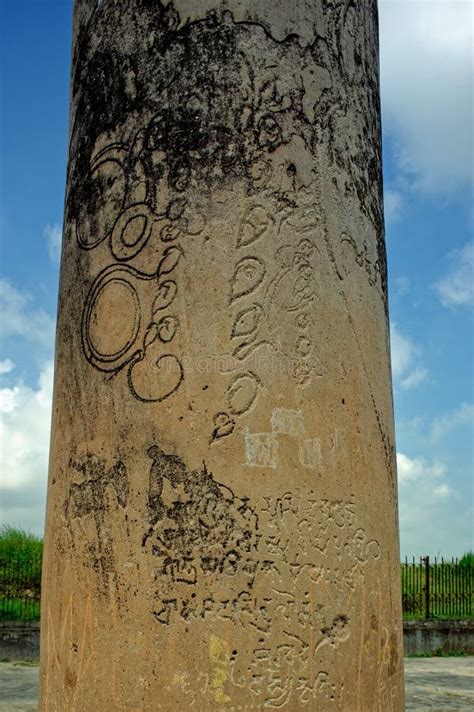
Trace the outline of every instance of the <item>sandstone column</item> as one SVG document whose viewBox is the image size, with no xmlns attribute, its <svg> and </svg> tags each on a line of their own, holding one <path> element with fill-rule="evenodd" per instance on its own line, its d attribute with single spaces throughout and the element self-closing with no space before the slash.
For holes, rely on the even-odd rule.
<svg viewBox="0 0 474 712">
<path fill-rule="evenodd" d="M 375 0 L 174 0 L 75 0 L 69 160 L 62 261 L 42 612 L 41 711 L 46 712 L 318 710 L 395 711 L 403 710 L 398 536 L 381 175 L 377 8 Z"/>
</svg>

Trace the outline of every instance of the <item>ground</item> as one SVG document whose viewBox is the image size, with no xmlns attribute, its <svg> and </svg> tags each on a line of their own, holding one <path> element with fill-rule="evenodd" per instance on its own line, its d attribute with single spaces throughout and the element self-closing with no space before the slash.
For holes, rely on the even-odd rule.
<svg viewBox="0 0 474 712">
<path fill-rule="evenodd" d="M 405 660 L 406 694 L 406 710 L 420 712 L 427 710 L 439 711 L 450 710 L 474 710 L 474 657 L 450 657 L 448 658 L 411 658 Z M 38 665 L 20 663 L 0 663 L 0 712 L 29 712 L 37 709 L 38 679 Z"/>
<path fill-rule="evenodd" d="M 0 665 L 0 712 L 29 712 L 37 709 L 38 684 L 39 672 L 38 665 L 34 664 L 2 662 Z"/>
<path fill-rule="evenodd" d="M 425 710 L 474 710 L 474 657 L 469 657 L 425 658 L 410 658 L 405 660 L 406 700 L 406 710 L 421 712 Z"/>
</svg>

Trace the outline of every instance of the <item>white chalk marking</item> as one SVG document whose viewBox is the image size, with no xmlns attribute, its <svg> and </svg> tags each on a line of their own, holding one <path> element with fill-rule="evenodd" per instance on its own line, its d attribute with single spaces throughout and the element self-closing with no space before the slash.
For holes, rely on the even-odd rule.
<svg viewBox="0 0 474 712">
<path fill-rule="evenodd" d="M 246 464 L 251 467 L 268 467 L 275 468 L 278 461 L 278 444 L 272 433 L 254 433 L 246 432 L 245 438 Z"/>
<path fill-rule="evenodd" d="M 272 431 L 275 433 L 281 433 L 289 435 L 296 438 L 299 438 L 303 436 L 305 432 L 304 419 L 303 413 L 299 410 L 292 410 L 284 408 L 275 408 L 272 413 L 271 421 Z"/>
</svg>

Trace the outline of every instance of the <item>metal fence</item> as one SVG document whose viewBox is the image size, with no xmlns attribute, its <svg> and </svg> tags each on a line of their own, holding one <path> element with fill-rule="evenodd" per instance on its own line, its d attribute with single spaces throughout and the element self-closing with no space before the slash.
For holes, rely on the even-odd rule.
<svg viewBox="0 0 474 712">
<path fill-rule="evenodd" d="M 470 562 L 461 562 L 456 559 L 446 560 L 427 557 L 421 557 L 417 562 L 414 557 L 411 562 L 406 559 L 402 566 L 402 602 L 404 618 L 411 619 L 459 619 L 472 618 L 474 610 L 473 602 L 474 592 L 473 578 L 474 570 Z"/>
<path fill-rule="evenodd" d="M 28 556 L 0 558 L 0 620 L 14 621 L 19 620 L 39 620 L 40 612 L 41 570 L 41 555 L 34 556 Z"/>
<path fill-rule="evenodd" d="M 433 559 L 427 556 L 410 562 L 406 558 L 401 567 L 402 599 L 404 619 L 429 619 L 433 618 L 460 619 L 472 618 L 474 613 L 474 569 L 471 563 L 453 559 L 449 561 Z M 0 620 L 35 620 L 40 616 L 41 568 L 41 556 L 34 556 L 0 559 Z"/>
</svg>

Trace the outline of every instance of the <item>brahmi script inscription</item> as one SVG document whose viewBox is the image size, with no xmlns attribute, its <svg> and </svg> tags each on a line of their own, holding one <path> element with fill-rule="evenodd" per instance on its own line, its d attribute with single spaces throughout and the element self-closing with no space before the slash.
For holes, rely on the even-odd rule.
<svg viewBox="0 0 474 712">
<path fill-rule="evenodd" d="M 221 634 L 208 636 L 211 671 L 194 676 L 178 665 L 167 683 L 186 704 L 201 710 L 209 702 L 228 705 L 244 687 L 256 704 L 247 703 L 246 709 L 306 708 L 311 709 L 351 709 L 354 691 L 333 671 L 339 655 L 360 655 L 361 638 L 356 625 L 358 616 L 369 616 L 370 632 L 364 634 L 364 656 L 369 650 L 379 675 L 372 686 L 374 696 L 388 705 L 392 697 L 382 672 L 396 665 L 396 640 L 383 625 L 383 593 L 376 570 L 381 556 L 380 543 L 360 527 L 354 497 L 336 500 L 320 498 L 315 490 L 298 487 L 279 496 L 240 497 L 218 481 L 205 465 L 192 473 L 178 456 L 166 454 L 156 443 L 148 448 L 149 468 L 147 496 L 148 524 L 140 546 L 152 559 L 149 595 L 151 621 L 179 638 L 194 624 L 202 634 L 217 628 Z M 71 485 L 67 515 L 76 521 L 99 511 L 94 539 L 105 542 L 98 528 L 107 512 L 90 506 L 93 498 L 99 507 L 109 485 L 116 494 L 116 505 L 122 513 L 127 500 L 126 467 L 122 462 L 107 470 L 97 459 L 90 456 L 70 464 L 88 476 L 82 485 Z M 98 590 L 106 591 L 111 571 L 122 568 L 119 560 L 106 558 L 113 552 L 112 541 L 105 540 L 106 545 L 89 564 L 104 580 Z M 295 413 L 275 410 L 272 420 L 275 431 L 298 436 L 304 435 L 303 421 Z M 108 586 L 122 606 L 122 593 Z"/>
</svg>

